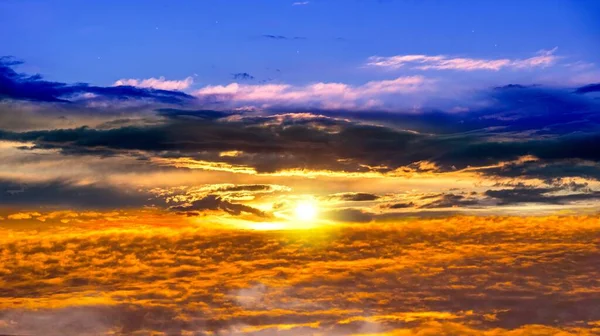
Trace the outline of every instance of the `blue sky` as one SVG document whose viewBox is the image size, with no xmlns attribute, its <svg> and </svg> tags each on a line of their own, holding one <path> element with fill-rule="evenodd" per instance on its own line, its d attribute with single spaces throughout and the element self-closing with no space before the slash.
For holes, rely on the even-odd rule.
<svg viewBox="0 0 600 336">
<path fill-rule="evenodd" d="M 600 53 L 599 1 L 392 1 L 359 0 L 327 1 L 312 0 L 305 4 L 294 5 L 294 1 L 243 0 L 219 1 L 171 1 L 52 1 L 0 1 L 0 31 L 11 32 L 0 36 L 1 54 L 14 56 L 26 62 L 21 68 L 22 72 L 43 74 L 48 79 L 66 82 L 86 82 L 99 85 L 109 85 L 121 78 L 147 78 L 163 76 L 168 79 L 181 79 L 193 75 L 195 89 L 210 84 L 225 84 L 233 82 L 232 74 L 245 72 L 255 77 L 253 83 L 272 82 L 300 85 L 315 82 L 341 82 L 349 84 L 361 84 L 367 81 L 417 73 L 405 68 L 392 74 L 362 67 L 368 57 L 423 54 L 484 59 L 523 59 L 533 56 L 537 51 L 558 48 L 555 54 L 565 63 L 598 63 Z M 562 68 L 536 69 L 532 72 L 507 71 L 456 73 L 436 73 L 437 77 L 489 81 L 490 75 L 499 82 L 530 81 L 534 78 L 560 77 L 561 73 L 571 70 Z M 268 38 L 264 35 L 283 36 L 287 39 Z"/>
</svg>

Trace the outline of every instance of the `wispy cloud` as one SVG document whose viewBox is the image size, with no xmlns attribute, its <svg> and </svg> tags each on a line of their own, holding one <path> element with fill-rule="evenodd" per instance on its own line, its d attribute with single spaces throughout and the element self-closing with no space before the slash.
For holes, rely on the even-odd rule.
<svg viewBox="0 0 600 336">
<path fill-rule="evenodd" d="M 290 37 L 282 35 L 265 34 L 261 36 L 268 39 L 277 40 L 304 40 L 307 38 L 298 36 Z"/>
<path fill-rule="evenodd" d="M 299 2 L 295 2 L 291 5 L 296 6 L 308 5 L 309 3 L 309 1 L 303 1 Z"/>
<path fill-rule="evenodd" d="M 504 69 L 526 69 L 550 66 L 556 62 L 558 57 L 554 55 L 557 48 L 549 50 L 542 50 L 532 57 L 524 59 L 510 59 L 506 58 L 498 59 L 481 59 L 473 58 L 453 57 L 446 55 L 425 55 L 421 54 L 399 55 L 389 57 L 373 56 L 368 58 L 367 66 L 391 69 L 397 69 L 407 66 L 413 69 L 424 70 L 447 70 L 470 71 L 480 70 L 497 71 Z"/>
<path fill-rule="evenodd" d="M 184 90 L 190 87 L 193 83 L 193 78 L 190 76 L 185 78 L 181 80 L 168 80 L 162 76 L 158 78 L 138 79 L 121 79 L 116 81 L 112 86 L 131 86 L 143 88 L 151 88 L 165 90 Z"/>
</svg>

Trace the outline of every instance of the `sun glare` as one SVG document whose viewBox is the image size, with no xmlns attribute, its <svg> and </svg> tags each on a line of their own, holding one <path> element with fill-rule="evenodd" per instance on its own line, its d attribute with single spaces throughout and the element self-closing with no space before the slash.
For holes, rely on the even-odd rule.
<svg viewBox="0 0 600 336">
<path fill-rule="evenodd" d="M 314 203 L 306 201 L 298 203 L 295 209 L 295 215 L 297 219 L 304 221 L 308 221 L 313 220 L 316 218 L 317 214 L 317 209 Z"/>
</svg>

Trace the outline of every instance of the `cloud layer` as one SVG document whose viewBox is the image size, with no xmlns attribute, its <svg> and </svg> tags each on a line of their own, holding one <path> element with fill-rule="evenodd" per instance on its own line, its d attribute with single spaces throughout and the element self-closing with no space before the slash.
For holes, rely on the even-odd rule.
<svg viewBox="0 0 600 336">
<path fill-rule="evenodd" d="M 479 335 L 592 335 L 598 331 L 600 293 L 597 286 L 599 249 L 595 240 L 599 231 L 597 217 L 462 217 L 403 222 L 396 225 L 367 225 L 299 232 L 267 232 L 211 229 L 193 226 L 176 228 L 116 225 L 111 228 L 97 229 L 101 224 L 55 229 L 13 231 L 2 228 L 0 311 L 0 333 L 70 335 L 121 333 L 134 335 L 153 333 L 209 335 Z"/>
</svg>

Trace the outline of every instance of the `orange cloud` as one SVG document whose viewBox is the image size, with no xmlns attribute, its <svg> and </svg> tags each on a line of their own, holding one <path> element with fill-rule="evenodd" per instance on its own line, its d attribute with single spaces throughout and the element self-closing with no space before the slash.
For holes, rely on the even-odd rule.
<svg viewBox="0 0 600 336">
<path fill-rule="evenodd" d="M 14 228 L 7 224 L 0 231 L 0 333 L 39 334 L 50 327 L 60 335 L 173 333 L 177 334 L 268 335 L 592 335 L 598 332 L 599 315 L 596 308 L 600 291 L 594 284 L 599 275 L 596 265 L 600 252 L 597 239 L 600 226 L 598 216 L 490 217 L 453 217 L 343 226 L 300 231 L 253 231 L 211 226 L 210 219 L 187 221 L 153 211 L 146 210 L 130 213 L 119 212 L 102 214 L 65 213 L 41 214 L 49 219 L 34 228 Z M 90 217 L 87 223 L 55 224 L 63 217 L 80 219 Z"/>
</svg>

